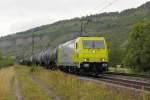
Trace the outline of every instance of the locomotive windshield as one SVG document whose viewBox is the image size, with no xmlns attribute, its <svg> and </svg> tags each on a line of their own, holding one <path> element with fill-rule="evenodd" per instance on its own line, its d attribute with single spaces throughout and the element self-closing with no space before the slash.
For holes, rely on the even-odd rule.
<svg viewBox="0 0 150 100">
<path fill-rule="evenodd" d="M 93 40 L 84 40 L 83 43 L 83 48 L 88 49 L 104 49 L 105 48 L 104 41 L 100 40 L 102 41 L 98 40 L 97 41 Z"/>
</svg>

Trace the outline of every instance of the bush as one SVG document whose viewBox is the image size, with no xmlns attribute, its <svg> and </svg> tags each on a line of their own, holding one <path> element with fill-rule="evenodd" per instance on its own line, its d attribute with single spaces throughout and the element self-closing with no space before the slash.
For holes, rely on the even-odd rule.
<svg viewBox="0 0 150 100">
<path fill-rule="evenodd" d="M 37 68 L 40 67 L 36 65 L 34 64 L 33 64 L 30 69 L 31 74 L 32 73 L 38 70 Z"/>
<path fill-rule="evenodd" d="M 0 68 L 7 67 L 14 65 L 14 61 L 11 57 L 8 57 L 0 59 Z"/>
</svg>

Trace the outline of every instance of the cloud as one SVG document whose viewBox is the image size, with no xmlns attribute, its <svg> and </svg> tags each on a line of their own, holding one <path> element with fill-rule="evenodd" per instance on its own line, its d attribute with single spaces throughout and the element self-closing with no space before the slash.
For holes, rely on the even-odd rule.
<svg viewBox="0 0 150 100">
<path fill-rule="evenodd" d="M 104 12 L 107 11 L 107 12 L 114 11 L 120 11 L 129 8 L 136 7 L 150 0 L 119 0 L 115 2 L 114 3 L 114 4 L 107 8 L 102 11 L 100 10 L 114 0 L 3 0 L 1 1 L 0 2 L 0 27 L 1 25 L 0 32 L 1 33 L 0 35 L 4 35 L 17 32 L 19 31 L 23 31 L 33 27 L 39 26 L 44 24 L 48 24 L 58 20 L 66 19 L 76 17 L 80 17 L 86 15 Z"/>
<path fill-rule="evenodd" d="M 32 26 L 32 28 L 35 27 L 36 27 L 47 24 L 52 23 L 57 20 L 53 19 L 49 18 L 51 17 L 47 18 L 49 17 L 43 18 L 45 17 L 41 18 L 43 17 L 39 18 L 28 18 L 30 19 L 26 18 L 25 20 L 25 18 L 18 20 L 17 20 L 10 25 L 10 31 L 13 33 L 27 30 L 31 28 Z"/>
</svg>

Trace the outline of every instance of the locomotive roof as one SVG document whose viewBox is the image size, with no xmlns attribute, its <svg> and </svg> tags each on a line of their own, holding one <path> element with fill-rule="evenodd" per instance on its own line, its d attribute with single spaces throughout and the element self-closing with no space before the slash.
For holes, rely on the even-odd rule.
<svg viewBox="0 0 150 100">
<path fill-rule="evenodd" d="M 73 47 L 74 45 L 73 44 L 75 43 L 76 39 L 72 39 L 74 40 L 71 40 L 60 45 L 59 47 L 65 46 L 68 45 L 69 47 Z"/>
<path fill-rule="evenodd" d="M 89 37 L 85 36 L 87 37 L 79 37 L 77 38 L 84 39 L 104 39 L 104 37 Z"/>
</svg>

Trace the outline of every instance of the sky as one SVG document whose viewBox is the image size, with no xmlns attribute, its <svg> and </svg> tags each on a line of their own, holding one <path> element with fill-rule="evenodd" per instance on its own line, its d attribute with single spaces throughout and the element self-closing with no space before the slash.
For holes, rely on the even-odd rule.
<svg viewBox="0 0 150 100">
<path fill-rule="evenodd" d="M 135 8 L 145 3 L 150 0 L 1 0 L 0 3 L 0 36 L 3 36 L 14 33 L 27 30 L 31 28 L 52 23 L 56 21 L 66 19 L 70 19 L 76 17 L 86 16 L 87 15 L 105 12 L 110 12 L 119 11 L 119 12 L 125 9 L 134 8 Z"/>
</svg>

